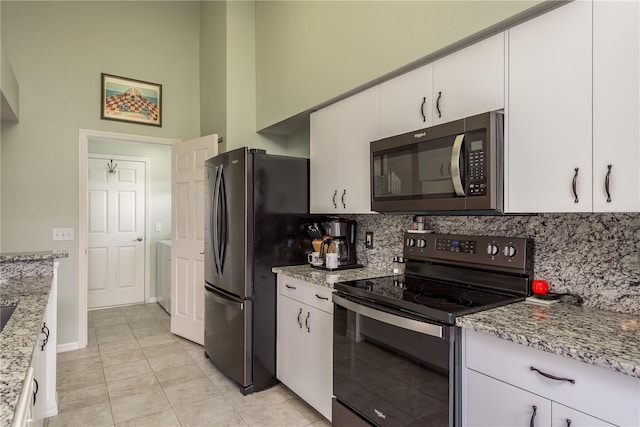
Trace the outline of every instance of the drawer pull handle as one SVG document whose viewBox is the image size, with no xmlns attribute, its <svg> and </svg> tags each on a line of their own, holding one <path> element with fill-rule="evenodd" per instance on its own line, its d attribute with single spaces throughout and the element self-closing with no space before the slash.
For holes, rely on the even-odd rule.
<svg viewBox="0 0 640 427">
<path fill-rule="evenodd" d="M 543 376 L 550 379 L 560 381 L 566 381 L 572 383 L 570 384 L 575 384 L 576 381 L 573 379 L 564 378 L 555 376 L 544 372 L 532 366 L 530 368 L 531 371 L 534 371 Z"/>
<path fill-rule="evenodd" d="M 532 408 L 532 415 L 530 421 L 530 427 L 534 427 L 536 413 L 537 411 L 537 406 L 533 405 Z"/>
<path fill-rule="evenodd" d="M 299 327 L 302 328 L 302 325 L 300 317 L 302 313 L 302 308 L 300 308 L 300 310 L 298 314 L 298 319 Z"/>
<path fill-rule="evenodd" d="M 291 286 L 287 284 L 285 284 L 286 288 L 291 289 L 298 289 L 294 286 Z"/>
<path fill-rule="evenodd" d="M 317 294 L 316 293 L 316 297 L 319 299 L 323 300 L 327 300 L 329 299 L 328 297 L 324 297 Z"/>
</svg>

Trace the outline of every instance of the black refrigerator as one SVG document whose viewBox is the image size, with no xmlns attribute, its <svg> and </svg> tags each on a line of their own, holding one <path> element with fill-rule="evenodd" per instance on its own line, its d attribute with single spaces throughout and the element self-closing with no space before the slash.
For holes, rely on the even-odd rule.
<svg viewBox="0 0 640 427">
<path fill-rule="evenodd" d="M 265 154 L 265 150 L 250 150 L 245 147 L 218 155 L 206 161 L 205 234 L 205 338 L 205 355 L 230 378 L 239 384 L 241 391 L 246 394 L 265 389 L 276 384 L 276 317 L 277 281 L 271 267 L 306 263 L 304 225 L 309 209 L 309 159 Z"/>
</svg>

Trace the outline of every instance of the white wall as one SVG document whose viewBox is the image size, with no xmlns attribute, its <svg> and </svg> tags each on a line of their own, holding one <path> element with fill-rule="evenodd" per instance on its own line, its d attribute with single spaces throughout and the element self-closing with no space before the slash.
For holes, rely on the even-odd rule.
<svg viewBox="0 0 640 427">
<path fill-rule="evenodd" d="M 199 2 L 111 1 L 71 2 L 53 1 L 32 2 L 2 0 L 1 31 L 2 44 L 20 84 L 20 122 L 2 124 L 2 190 L 2 251 L 69 250 L 69 258 L 61 260 L 59 274 L 58 344 L 72 343 L 78 339 L 78 242 L 52 242 L 51 237 L 53 227 L 71 227 L 78 231 L 79 128 L 181 139 L 199 137 Z M 156 127 L 100 120 L 100 76 L 102 72 L 163 84 L 163 127 Z"/>
<path fill-rule="evenodd" d="M 156 245 L 159 240 L 171 239 L 171 147 L 167 145 L 135 143 L 97 140 L 89 140 L 88 148 L 89 154 L 106 154 L 115 156 L 119 155 L 131 157 L 143 157 L 149 159 L 149 193 L 148 197 L 149 205 L 149 227 L 150 233 L 147 237 L 150 245 L 150 264 L 148 272 L 150 279 L 150 296 L 154 298 L 157 294 L 156 289 Z M 156 231 L 155 227 L 157 223 L 161 224 L 161 231 Z"/>
</svg>

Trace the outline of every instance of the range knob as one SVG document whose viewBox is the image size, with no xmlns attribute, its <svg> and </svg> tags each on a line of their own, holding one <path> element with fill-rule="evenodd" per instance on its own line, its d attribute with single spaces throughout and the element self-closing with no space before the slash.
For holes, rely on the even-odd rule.
<svg viewBox="0 0 640 427">
<path fill-rule="evenodd" d="M 508 257 L 512 257 L 515 256 L 516 252 L 516 248 L 514 246 L 510 245 L 506 245 L 503 249 L 503 252 L 504 256 Z"/>
<path fill-rule="evenodd" d="M 425 248 L 427 244 L 426 240 L 422 239 L 419 239 L 417 242 L 417 247 L 420 248 Z"/>
<path fill-rule="evenodd" d="M 487 247 L 487 254 L 494 256 L 498 254 L 499 252 L 499 248 L 497 244 L 493 243 L 489 243 Z"/>
<path fill-rule="evenodd" d="M 406 242 L 406 246 L 408 247 L 412 247 L 415 246 L 415 239 L 413 238 L 407 238 Z"/>
</svg>

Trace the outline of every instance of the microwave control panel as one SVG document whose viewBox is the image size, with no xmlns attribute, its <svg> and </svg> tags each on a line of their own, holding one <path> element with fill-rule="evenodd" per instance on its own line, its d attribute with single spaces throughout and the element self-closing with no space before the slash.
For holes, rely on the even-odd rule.
<svg viewBox="0 0 640 427">
<path fill-rule="evenodd" d="M 487 190 L 486 165 L 484 145 L 482 140 L 471 141 L 469 145 L 470 147 L 468 155 L 468 175 L 469 183 L 468 194 L 471 196 L 481 196 L 485 195 Z"/>
</svg>

